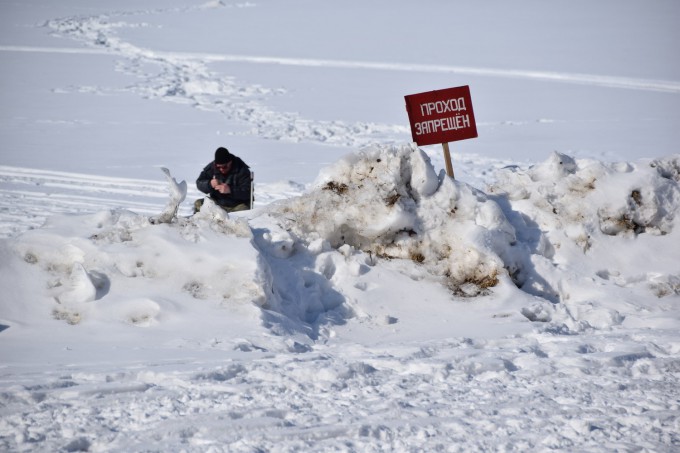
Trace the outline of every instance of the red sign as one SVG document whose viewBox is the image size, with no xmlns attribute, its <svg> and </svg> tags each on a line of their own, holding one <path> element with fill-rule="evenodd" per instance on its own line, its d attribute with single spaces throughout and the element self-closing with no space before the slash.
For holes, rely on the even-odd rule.
<svg viewBox="0 0 680 453">
<path fill-rule="evenodd" d="M 420 146 L 435 144 L 474 138 L 478 136 L 472 105 L 469 85 L 405 96 L 406 106 L 410 122 L 413 140 Z"/>
</svg>

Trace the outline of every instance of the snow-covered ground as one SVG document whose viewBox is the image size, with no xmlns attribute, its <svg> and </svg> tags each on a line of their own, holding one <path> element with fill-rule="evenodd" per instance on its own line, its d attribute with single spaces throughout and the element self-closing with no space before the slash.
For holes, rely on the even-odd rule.
<svg viewBox="0 0 680 453">
<path fill-rule="evenodd" d="M 0 120 L 0 450 L 9 451 L 677 451 L 680 446 L 680 153 L 680 62 L 676 60 L 680 7 L 673 1 L 434 2 L 192 1 L 50 1 L 0 2 L 0 57 L 3 63 Z M 480 138 L 451 144 L 457 180 L 444 176 L 441 147 L 411 145 L 403 95 L 470 84 Z M 192 201 L 201 196 L 192 183 L 218 146 L 226 146 L 255 170 L 255 210 L 227 215 L 207 202 L 200 214 L 190 217 Z M 155 223 L 172 193 L 161 167 L 189 188 L 174 222 Z"/>
</svg>

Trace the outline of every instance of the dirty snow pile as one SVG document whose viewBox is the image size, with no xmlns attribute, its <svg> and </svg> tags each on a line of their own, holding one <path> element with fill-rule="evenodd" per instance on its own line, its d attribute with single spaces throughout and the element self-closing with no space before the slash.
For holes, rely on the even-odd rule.
<svg viewBox="0 0 680 453">
<path fill-rule="evenodd" d="M 320 238 L 336 248 L 346 244 L 382 259 L 408 259 L 424 264 L 430 273 L 441 278 L 442 282 L 456 293 L 467 295 L 476 295 L 497 284 L 503 263 L 499 256 L 505 254 L 515 242 L 515 232 L 498 205 L 483 193 L 465 184 L 457 183 L 443 173 L 437 175 L 426 154 L 420 150 L 406 147 L 393 150 L 369 149 L 346 158 L 321 174 L 313 193 L 288 203 L 280 212 L 282 218 L 287 219 L 286 228 L 305 238 Z"/>
<path fill-rule="evenodd" d="M 4 356 L 0 417 L 0 446 L 3 450 L 130 451 L 290 451 L 302 449 L 345 451 L 434 449 L 527 451 L 533 449 L 670 451 L 680 445 L 680 358 L 680 187 L 680 156 L 610 164 L 555 153 L 543 163 L 527 168 L 511 167 L 498 170 L 489 188 L 475 188 L 436 172 L 425 152 L 413 146 L 365 148 L 324 169 L 307 193 L 248 212 L 228 215 L 208 200 L 199 214 L 164 223 L 124 209 L 51 217 L 44 226 L 2 241 L 0 322 Z M 183 186 L 170 178 L 172 197 Z"/>
<path fill-rule="evenodd" d="M 605 293 L 619 288 L 642 289 L 642 298 L 649 292 L 658 297 L 680 294 L 680 272 L 678 232 L 674 229 L 680 200 L 680 160 L 677 156 L 634 163 L 607 164 L 589 159 L 578 160 L 556 152 L 546 161 L 523 171 L 515 166 L 498 171 L 488 194 L 435 172 L 426 154 L 415 148 L 387 149 L 372 148 L 349 156 L 321 173 L 312 192 L 273 209 L 288 230 L 307 241 L 322 240 L 335 248 L 348 245 L 377 258 L 411 260 L 422 264 L 428 273 L 459 296 L 487 294 L 499 283 L 519 288 L 548 302 L 541 310 L 560 310 L 561 304 L 577 304 L 581 310 L 590 311 L 581 304 L 594 305 L 592 319 L 583 313 L 577 318 L 587 326 L 593 323 L 611 325 L 622 321 L 620 300 L 594 302 L 593 297 L 608 299 Z M 551 316 L 533 314 L 527 309 L 524 313 L 531 319 L 541 317 L 548 321 Z"/>
</svg>

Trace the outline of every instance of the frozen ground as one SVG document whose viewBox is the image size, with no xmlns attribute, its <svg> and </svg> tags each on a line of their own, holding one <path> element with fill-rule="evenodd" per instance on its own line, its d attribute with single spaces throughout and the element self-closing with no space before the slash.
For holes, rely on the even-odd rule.
<svg viewBox="0 0 680 453">
<path fill-rule="evenodd" d="M 680 445 L 680 302 L 679 179 L 680 66 L 676 57 L 680 8 L 672 1 L 530 2 L 337 2 L 117 2 L 113 5 L 73 0 L 0 2 L 0 82 L 0 269 L 0 450 L 17 451 L 676 451 Z M 481 137 L 452 144 L 456 181 L 442 176 L 441 148 L 410 146 L 403 95 L 464 84 L 470 85 Z M 219 145 L 243 157 L 256 173 L 256 210 L 228 216 L 208 204 L 200 214 L 189 218 L 191 201 L 199 196 L 192 182 Z M 189 187 L 177 220 L 167 225 L 148 221 L 165 207 L 170 192 L 161 166 Z"/>
</svg>

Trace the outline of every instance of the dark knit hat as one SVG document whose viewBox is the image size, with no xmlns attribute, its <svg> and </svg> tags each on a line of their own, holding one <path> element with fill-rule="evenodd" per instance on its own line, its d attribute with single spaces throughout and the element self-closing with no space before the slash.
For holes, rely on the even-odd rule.
<svg viewBox="0 0 680 453">
<path fill-rule="evenodd" d="M 233 159 L 233 155 L 231 155 L 227 149 L 223 147 L 219 147 L 215 152 L 215 164 L 225 164 L 229 162 Z"/>
</svg>

